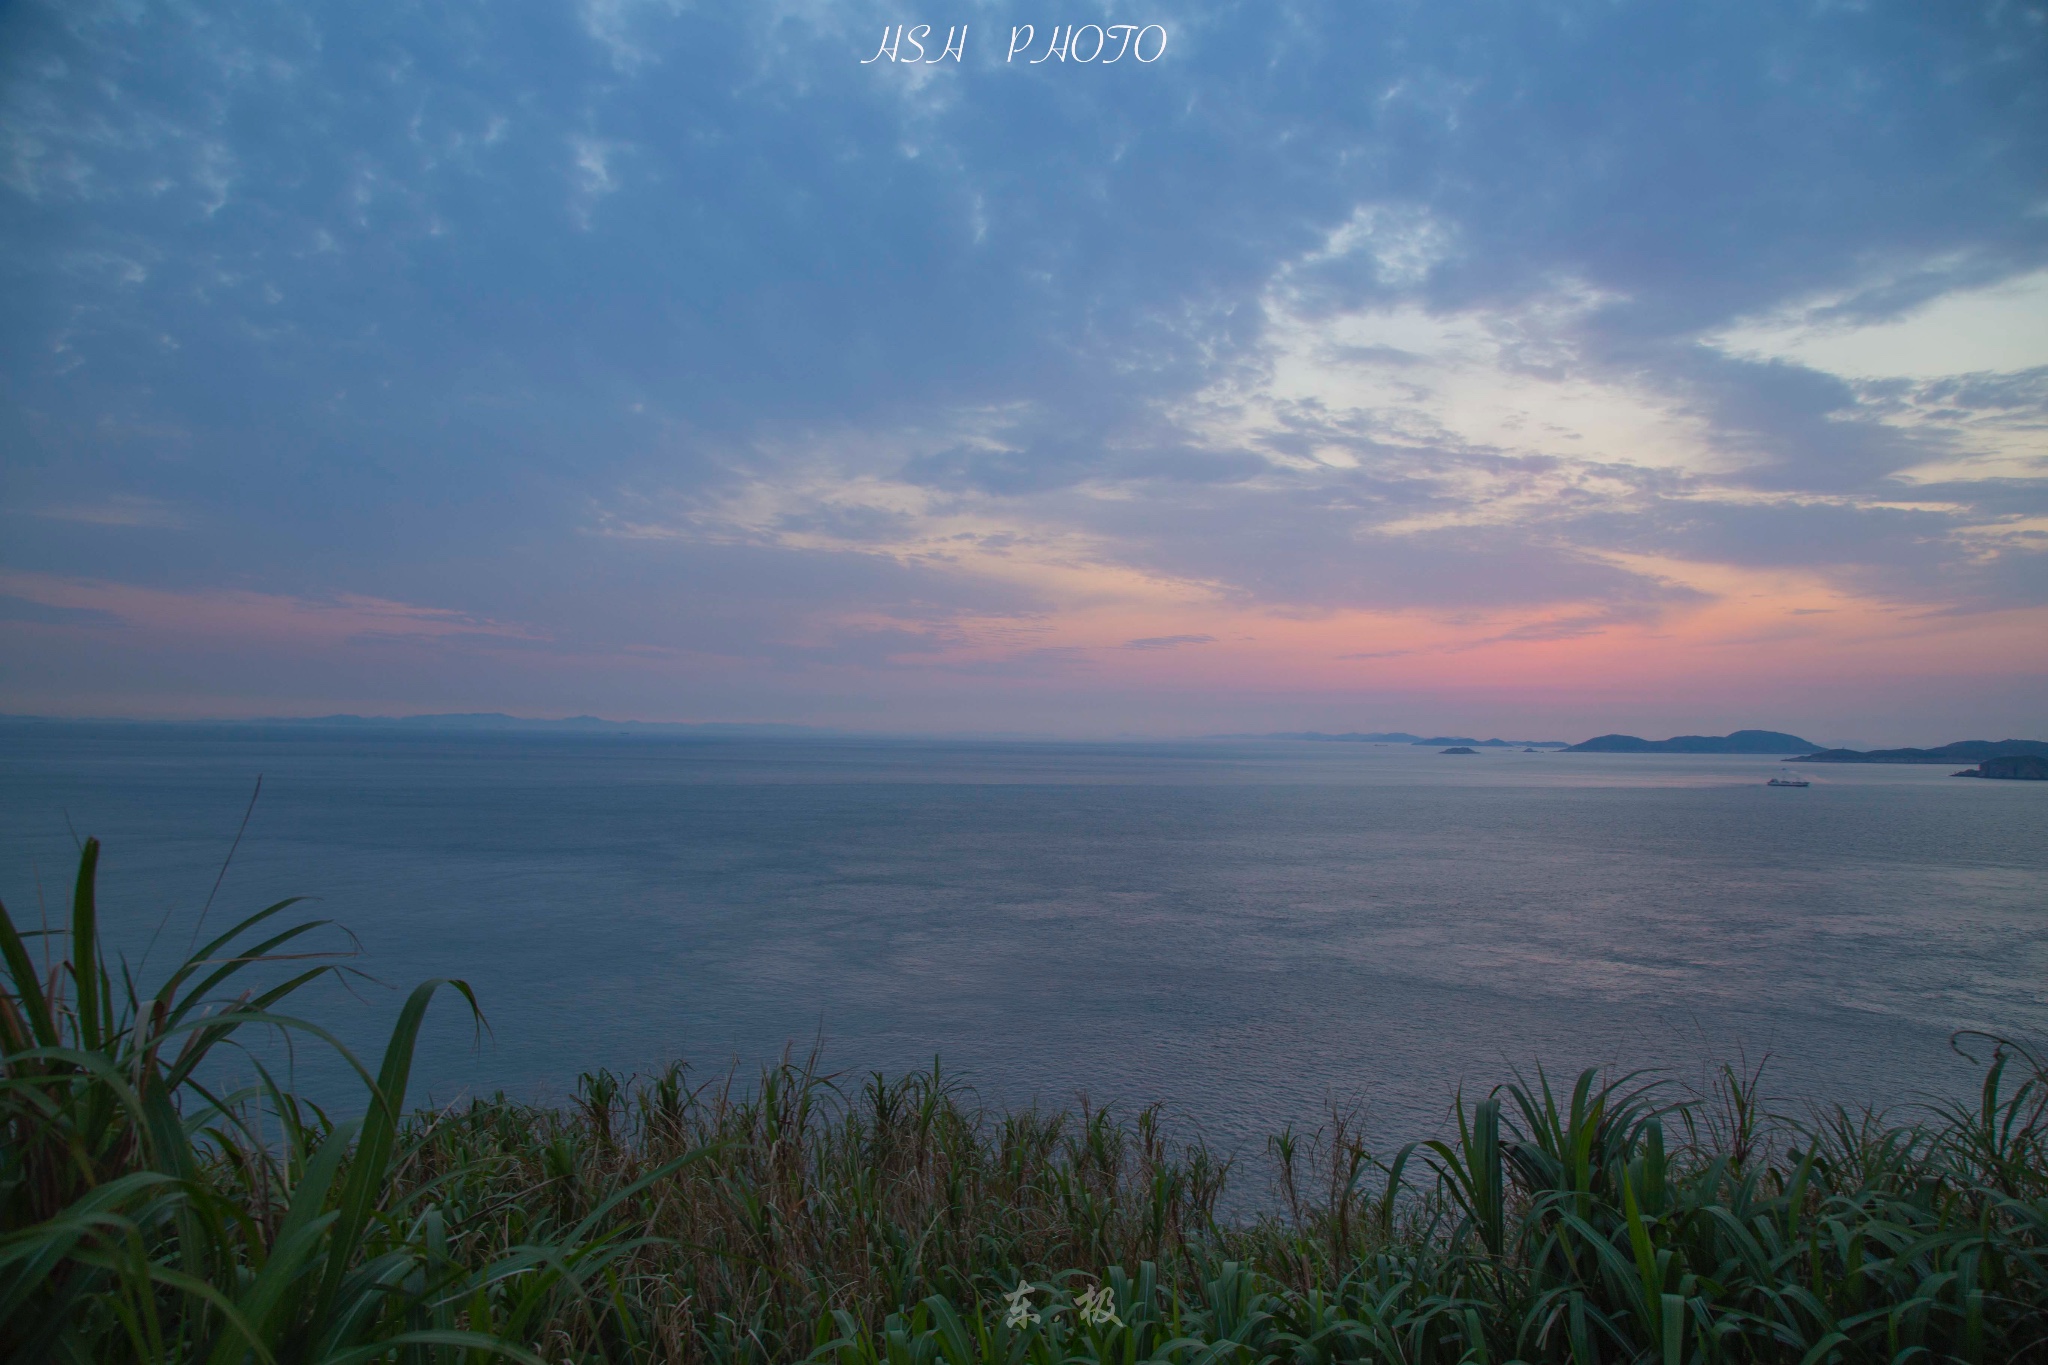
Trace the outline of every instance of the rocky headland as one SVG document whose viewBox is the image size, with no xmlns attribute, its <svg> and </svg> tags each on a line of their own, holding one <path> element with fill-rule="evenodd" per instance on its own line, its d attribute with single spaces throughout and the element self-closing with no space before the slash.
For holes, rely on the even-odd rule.
<svg viewBox="0 0 2048 1365">
<path fill-rule="evenodd" d="M 1839 763 L 1931 764 L 1962 762 L 1967 763 L 2014 757 L 2048 758 L 2048 742 L 2029 740 L 2008 739 L 1997 741 L 1975 740 L 1961 741 L 1933 748 L 1904 748 L 1864 751 L 1845 749 L 1820 750 L 1795 757 L 1794 762 Z"/>
<path fill-rule="evenodd" d="M 2026 780 L 2048 780 L 2048 758 L 2024 754 L 1986 759 L 1973 769 L 1966 769 L 1951 775 L 1967 777 Z"/>
</svg>

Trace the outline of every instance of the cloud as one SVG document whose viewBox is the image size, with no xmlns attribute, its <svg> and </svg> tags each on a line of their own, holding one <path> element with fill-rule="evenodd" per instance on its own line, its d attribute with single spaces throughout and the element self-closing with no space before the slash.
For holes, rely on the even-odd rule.
<svg viewBox="0 0 2048 1365">
<path fill-rule="evenodd" d="M 257 639 L 279 646 L 410 640 L 531 641 L 541 638 L 522 626 L 475 618 L 459 611 L 347 594 L 326 601 L 247 591 L 169 591 L 124 584 L 0 570 L 0 591 L 39 610 L 11 618 L 81 628 L 112 626 L 182 639 Z"/>
<path fill-rule="evenodd" d="M 1216 637 L 1204 634 L 1188 634 L 1134 639 L 1126 641 L 1122 647 L 1129 650 L 1161 650 L 1193 645 L 1215 644 Z"/>
<path fill-rule="evenodd" d="M 11 595 L 0 595 L 0 620 L 55 626 L 90 626 L 119 628 L 126 625 L 122 618 L 111 612 L 91 608 L 59 606 Z"/>
<path fill-rule="evenodd" d="M 1424 451 L 1553 456 L 1578 461 L 1687 470 L 1726 468 L 1731 462 L 1682 403 L 1635 375 L 1606 371 L 1585 354 L 1584 335 L 1589 318 L 1612 301 L 1588 284 L 1566 281 L 1509 304 L 1444 312 L 1414 301 L 1360 311 L 1307 316 L 1293 310 L 1294 299 L 1278 294 L 1267 297 L 1266 366 L 1249 387 L 1240 382 L 1196 396 L 1188 419 L 1213 441 L 1236 440 L 1262 448 L 1278 463 L 1356 463 L 1353 447 L 1365 442 Z"/>
<path fill-rule="evenodd" d="M 156 499 L 134 494 L 118 494 L 98 502 L 79 505 L 40 507 L 31 514 L 46 520 L 110 527 L 129 527 L 163 529 L 185 529 L 188 523 L 182 512 L 174 506 Z"/>
<path fill-rule="evenodd" d="M 1881 281 L 1848 294 L 1813 299 L 1704 337 L 1702 341 L 1727 355 L 1826 375 L 1840 387 L 1830 415 L 1839 425 L 1896 433 L 1889 477 L 1912 484 L 1956 485 L 1989 480 L 2041 480 L 2048 470 L 2048 271 L 2036 271 L 1992 284 L 1907 294 L 1907 305 L 1883 311 L 1871 304 L 1900 292 Z M 1905 277 L 1917 281 L 1943 275 L 1936 261 Z"/>
<path fill-rule="evenodd" d="M 2006 374 L 2048 367 L 2048 269 L 1985 285 L 1940 294 L 1900 315 L 1872 318 L 1847 311 L 1840 296 L 1800 304 L 1759 318 L 1746 319 L 1702 339 L 1732 355 L 1789 361 L 1850 379 L 1897 378 L 1933 380 L 1973 374 Z"/>
<path fill-rule="evenodd" d="M 1356 205 L 1347 219 L 1328 233 L 1321 245 L 1297 258 L 1282 270 L 1281 287 L 1306 302 L 1326 293 L 1340 297 L 1356 291 L 1359 284 L 1384 286 L 1393 290 L 1411 290 L 1426 283 L 1432 273 L 1456 253 L 1456 227 L 1437 218 L 1425 204 L 1373 203 Z M 1364 277 L 1353 274 L 1352 266 L 1365 266 Z"/>
</svg>

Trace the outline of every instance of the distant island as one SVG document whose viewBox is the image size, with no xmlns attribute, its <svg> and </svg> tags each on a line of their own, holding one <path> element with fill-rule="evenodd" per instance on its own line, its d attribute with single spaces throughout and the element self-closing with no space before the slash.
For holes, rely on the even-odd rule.
<svg viewBox="0 0 2048 1365">
<path fill-rule="evenodd" d="M 1724 736 L 1687 735 L 1654 741 L 1624 734 L 1607 734 L 1566 748 L 1564 752 L 1768 755 L 1790 755 L 1818 748 L 1812 742 L 1787 733 L 1753 729 L 1736 731 Z"/>
<path fill-rule="evenodd" d="M 1255 735 L 1225 735 L 1218 738 L 1251 738 L 1335 742 L 1402 744 L 1431 747 L 1453 745 L 1494 748 L 1556 749 L 1561 750 L 1568 748 L 1568 742 L 1555 740 L 1507 740 L 1496 738 L 1483 740 L 1467 737 L 1440 736 L 1424 737 L 1405 732 L 1335 733 L 1311 732 L 1272 732 Z"/>
<path fill-rule="evenodd" d="M 1477 751 L 1470 747 L 1458 746 L 1444 749 L 1440 752 L 1445 755 L 1459 755 L 1476 756 Z"/>
<path fill-rule="evenodd" d="M 2021 756 L 2048 758 L 2048 742 L 2029 740 L 2008 739 L 1999 741 L 1973 740 L 1956 742 L 1935 748 L 1904 748 L 1864 751 L 1845 749 L 1826 749 L 1797 756 L 1789 761 L 1815 763 L 1937 764 L 1961 762 L 1967 763 Z"/>
<path fill-rule="evenodd" d="M 1441 736 L 1414 740 L 1415 744 L 1422 746 L 1452 745 L 1485 748 L 1563 749 L 1571 747 L 1565 741 L 1507 740 L 1496 738 L 1482 740 L 1466 737 Z"/>
<path fill-rule="evenodd" d="M 1975 769 L 1966 769 L 1952 775 L 1966 777 L 2048 781 L 2048 758 L 2029 754 L 1984 759 Z"/>
</svg>

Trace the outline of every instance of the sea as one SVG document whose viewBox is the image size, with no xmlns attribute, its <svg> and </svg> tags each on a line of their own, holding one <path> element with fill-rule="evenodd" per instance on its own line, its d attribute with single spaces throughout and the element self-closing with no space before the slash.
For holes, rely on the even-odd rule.
<svg viewBox="0 0 2048 1365">
<path fill-rule="evenodd" d="M 1442 1132 L 1455 1096 L 1596 1066 L 1696 1092 L 1725 1064 L 1762 1077 L 1763 1093 L 1786 1113 L 1832 1102 L 1907 1110 L 1970 1095 L 1989 1036 L 2048 1038 L 2048 784 L 1956 779 L 1945 766 L 1809 766 L 1806 789 L 1767 788 L 1772 758 L 1502 751 L 1455 757 L 1412 745 L 1240 739 L 1104 743 L 0 723 L 0 896 L 20 927 L 63 922 L 79 838 L 103 841 L 99 895 L 107 942 L 149 986 L 207 934 L 284 897 L 309 897 L 285 914 L 333 921 L 313 939 L 352 974 L 295 1006 L 372 1064 L 406 990 L 430 977 L 466 980 L 484 1016 L 444 993 L 423 1036 L 410 1099 L 425 1105 L 490 1092 L 559 1100 L 587 1070 L 646 1075 L 681 1059 L 698 1079 L 748 1078 L 788 1055 L 853 1091 L 867 1076 L 934 1067 L 993 1106 L 1162 1106 L 1169 1131 L 1250 1158 L 1283 1126 L 1310 1133 L 1341 1110 L 1379 1147 Z M 327 1045 L 306 1034 L 287 1058 L 296 1082 L 346 1109 L 353 1081 Z"/>
</svg>

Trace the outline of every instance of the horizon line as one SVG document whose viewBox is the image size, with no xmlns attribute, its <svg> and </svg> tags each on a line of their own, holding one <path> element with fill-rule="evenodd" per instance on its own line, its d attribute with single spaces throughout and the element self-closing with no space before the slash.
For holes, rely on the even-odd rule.
<svg viewBox="0 0 2048 1365">
<path fill-rule="evenodd" d="M 921 731 L 859 728 L 786 721 L 734 720 L 677 721 L 606 718 L 585 713 L 569 716 L 526 716 L 500 711 L 453 711 L 394 714 L 329 713 L 322 715 L 203 716 L 196 717 L 70 716 L 0 712 L 0 723 L 190 727 L 350 727 L 401 726 L 426 728 L 439 721 L 447 729 L 491 730 L 544 729 L 583 731 L 602 729 L 741 734 L 768 737 L 778 733 L 791 737 L 944 740 L 1009 740 L 1075 743 L 1108 743 L 1133 740 L 1157 742 L 1221 740 L 1333 738 L 1351 733 L 1411 736 L 1381 742 L 1410 744 L 1439 742 L 1571 745 L 1625 732 L 1608 731 L 1579 740 L 1483 740 L 1439 732 L 1434 737 L 1401 730 L 1347 731 L 1294 730 L 1152 733 L 1129 731 L 1089 735 L 1041 731 L 972 729 Z M 1818 750 L 1854 747 L 1806 740 Z M 1649 743 L 1701 735 L 1695 730 Z M 1745 725 L 1727 733 L 1769 728 Z"/>
</svg>

